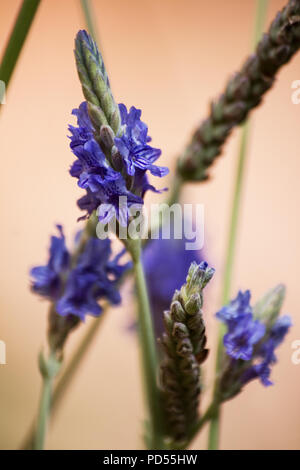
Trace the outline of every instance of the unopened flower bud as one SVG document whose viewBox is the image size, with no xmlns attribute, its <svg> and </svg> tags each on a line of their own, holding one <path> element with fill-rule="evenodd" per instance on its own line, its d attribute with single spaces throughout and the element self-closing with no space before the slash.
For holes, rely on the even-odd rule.
<svg viewBox="0 0 300 470">
<path fill-rule="evenodd" d="M 102 125 L 100 129 L 100 139 L 101 141 L 107 149 L 111 149 L 114 145 L 114 141 L 115 135 L 112 129 L 109 125 Z"/>
<path fill-rule="evenodd" d="M 181 322 L 185 319 L 186 315 L 180 302 L 178 301 L 173 301 L 171 305 L 171 312 L 172 318 L 174 322 Z"/>
<path fill-rule="evenodd" d="M 197 313 L 201 308 L 202 304 L 202 299 L 199 293 L 198 292 L 193 294 L 192 294 L 185 304 L 185 309 L 188 314 L 193 315 Z"/>
</svg>

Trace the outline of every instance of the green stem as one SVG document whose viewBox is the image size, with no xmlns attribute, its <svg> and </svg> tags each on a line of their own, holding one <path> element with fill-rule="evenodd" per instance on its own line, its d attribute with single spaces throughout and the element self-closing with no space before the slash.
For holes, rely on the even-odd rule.
<svg viewBox="0 0 300 470">
<path fill-rule="evenodd" d="M 151 438 L 151 449 L 159 449 L 163 448 L 162 416 L 160 402 L 160 394 L 157 385 L 157 360 L 156 345 L 148 296 L 144 272 L 140 257 L 140 240 L 134 240 L 132 247 L 128 247 L 132 255 L 136 284 L 138 302 L 139 306 L 138 311 L 138 318 L 140 345 L 142 357 L 142 361 L 144 377 L 144 386 L 150 418 Z"/>
<path fill-rule="evenodd" d="M 91 345 L 104 319 L 105 315 L 105 308 L 101 315 L 97 318 L 92 320 L 91 324 L 81 340 L 79 344 L 75 350 L 70 360 L 64 370 L 54 389 L 53 394 L 51 410 L 51 418 L 53 418 L 55 412 L 68 387 L 76 372 L 79 368 L 79 366 Z"/>
<path fill-rule="evenodd" d="M 34 450 L 43 450 L 47 431 L 49 415 L 50 413 L 53 381 L 59 369 L 59 362 L 56 360 L 55 353 L 51 352 L 47 362 L 45 362 L 42 355 L 40 357 L 40 370 L 43 378 L 42 389 L 37 422 L 35 435 L 34 440 Z"/>
<path fill-rule="evenodd" d="M 40 0 L 24 0 L 20 9 L 12 31 L 7 44 L 0 67 L 0 78 L 5 84 L 6 88 L 7 88 L 20 53 L 31 25 L 40 2 Z"/>
<path fill-rule="evenodd" d="M 47 428 L 48 419 L 50 410 L 51 403 L 52 385 L 53 379 L 49 377 L 44 377 L 43 380 L 42 393 L 40 403 L 39 413 L 38 417 L 36 435 L 34 445 L 34 450 L 43 450 L 44 446 Z"/>
<path fill-rule="evenodd" d="M 79 367 L 83 359 L 90 348 L 92 343 L 105 316 L 105 313 L 109 307 L 106 307 L 98 318 L 93 319 L 76 348 L 68 363 L 67 364 L 54 387 L 51 403 L 51 420 L 52 420 L 59 405 L 76 373 L 79 369 Z M 32 449 L 34 440 L 35 430 L 35 421 L 31 426 L 20 448 L 24 450 Z"/>
<path fill-rule="evenodd" d="M 176 172 L 174 177 L 170 191 L 170 193 L 166 201 L 166 203 L 170 206 L 175 203 L 176 203 L 180 200 L 181 192 L 183 185 L 183 181 L 180 175 Z"/>
<path fill-rule="evenodd" d="M 234 264 L 236 243 L 239 221 L 241 199 L 244 181 L 246 159 L 249 137 L 250 124 L 249 119 L 243 126 L 237 167 L 234 187 L 227 248 L 226 255 L 222 296 L 222 300 L 221 304 L 224 305 L 229 302 Z M 208 445 L 208 449 L 212 450 L 219 448 L 220 420 L 220 404 L 217 404 L 214 408 L 210 426 Z M 268 0 L 257 0 L 256 14 L 253 41 L 253 47 L 254 49 L 261 36 L 266 15 Z M 214 398 L 216 401 L 216 397 L 218 390 L 218 378 L 220 370 L 223 350 L 224 325 L 221 324 L 219 330 L 216 363 L 216 373 L 214 391 Z"/>
<path fill-rule="evenodd" d="M 220 406 L 217 406 L 214 411 L 214 413 L 211 419 L 209 431 L 209 435 L 208 450 L 217 450 L 219 447 L 219 435 L 220 429 L 219 431 L 220 421 Z"/>
<path fill-rule="evenodd" d="M 242 130 L 238 163 L 236 173 L 234 190 L 231 214 L 229 235 L 228 240 L 227 251 L 224 274 L 224 281 L 222 295 L 222 305 L 227 304 L 229 300 L 231 287 L 234 263 L 236 242 L 238 229 L 240 210 L 242 192 L 244 180 L 245 166 L 247 153 L 249 132 L 250 128 L 250 123 L 248 120 L 243 126 Z"/>
<path fill-rule="evenodd" d="M 88 31 L 98 45 L 98 46 L 100 50 L 99 37 L 96 24 L 93 19 L 94 15 L 91 1 L 89 0 L 80 0 L 81 5 L 85 19 Z"/>
</svg>

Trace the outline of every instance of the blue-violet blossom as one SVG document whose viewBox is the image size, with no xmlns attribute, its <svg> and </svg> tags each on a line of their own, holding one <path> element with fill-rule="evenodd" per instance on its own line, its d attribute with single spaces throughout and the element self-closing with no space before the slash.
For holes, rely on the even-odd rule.
<svg viewBox="0 0 300 470">
<path fill-rule="evenodd" d="M 124 161 L 128 175 L 134 175 L 137 168 L 144 171 L 149 170 L 153 175 L 161 177 L 165 176 L 170 171 L 165 167 L 160 167 L 153 164 L 161 155 L 161 150 L 152 147 L 147 144 L 151 141 L 151 137 L 148 134 L 148 128 L 146 124 L 140 120 L 141 112 L 142 111 L 132 106 L 128 113 L 125 104 L 119 104 L 123 133 L 120 138 L 116 137 L 114 141 Z"/>
<path fill-rule="evenodd" d="M 217 318 L 225 323 L 227 327 L 227 332 L 224 337 L 224 344 L 226 352 L 232 359 L 231 367 L 234 368 L 234 361 L 240 360 L 249 362 L 249 366 L 243 373 L 241 380 L 244 385 L 253 379 L 259 378 L 265 387 L 273 383 L 269 379 L 271 370 L 270 366 L 276 362 L 275 350 L 283 340 L 291 325 L 290 317 L 284 316 L 277 319 L 270 328 L 258 319 L 253 319 L 253 311 L 250 302 L 251 295 L 249 289 L 243 293 L 240 291 L 235 299 L 225 306 L 216 314 Z"/>
<path fill-rule="evenodd" d="M 98 215 L 100 221 L 104 224 L 109 222 L 115 216 L 122 226 L 126 227 L 132 206 L 140 207 L 143 203 L 143 196 L 148 189 L 160 193 L 149 183 L 146 173 L 147 169 L 154 175 L 162 177 L 168 173 L 168 169 L 153 164 L 159 158 L 161 151 L 152 147 L 147 143 L 152 139 L 147 135 L 148 131 L 146 124 L 141 121 L 141 111 L 131 106 L 129 113 L 124 105 L 120 103 L 119 107 L 122 121 L 122 136 L 114 138 L 116 152 L 120 152 L 118 161 L 122 167 L 117 169 L 111 166 L 95 137 L 95 131 L 88 113 L 87 103 L 83 102 L 79 107 L 72 112 L 77 118 L 78 127 L 69 126 L 71 142 L 70 146 L 72 151 L 77 158 L 71 167 L 70 174 L 77 179 L 79 187 L 86 189 L 86 194 L 77 202 L 80 208 L 88 213 L 83 218 L 87 217 L 100 206 Z M 129 176 L 130 184 L 126 184 Z"/>
<path fill-rule="evenodd" d="M 111 259 L 111 243 L 109 239 L 101 240 L 97 238 L 90 238 L 86 243 L 82 252 L 77 259 L 75 265 L 71 263 L 71 257 L 66 246 L 62 227 L 58 225 L 59 235 L 51 238 L 49 261 L 46 265 L 32 268 L 30 273 L 32 278 L 32 290 L 40 295 L 53 301 L 58 314 L 63 316 L 74 315 L 84 321 L 86 313 L 95 316 L 101 315 L 102 309 L 98 302 L 101 299 L 106 299 L 113 304 L 119 304 L 121 299 L 117 283 L 124 272 L 129 267 L 129 263 L 120 266 L 119 260 L 123 252 Z"/>
</svg>

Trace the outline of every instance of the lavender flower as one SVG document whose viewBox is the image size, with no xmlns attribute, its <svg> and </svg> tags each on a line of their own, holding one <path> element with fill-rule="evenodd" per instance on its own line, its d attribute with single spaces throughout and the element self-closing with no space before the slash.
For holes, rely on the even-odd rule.
<svg viewBox="0 0 300 470">
<path fill-rule="evenodd" d="M 127 174 L 133 176 L 137 167 L 138 168 L 143 171 L 149 170 L 153 175 L 161 177 L 166 175 L 170 171 L 165 167 L 159 167 L 152 164 L 161 156 L 161 150 L 152 147 L 147 143 L 151 141 L 151 139 L 148 135 L 148 128 L 146 124 L 141 121 L 141 111 L 132 106 L 128 113 L 125 104 L 119 104 L 120 111 L 123 129 L 122 137 L 116 137 L 114 141 L 116 146 L 123 158 Z"/>
<path fill-rule="evenodd" d="M 70 148 L 77 158 L 71 167 L 70 175 L 78 179 L 78 186 L 87 191 L 86 195 L 79 199 L 78 204 L 80 208 L 87 211 L 85 218 L 99 207 L 99 220 L 104 224 L 109 222 L 113 217 L 117 218 L 122 226 L 127 226 L 130 215 L 130 208 L 143 205 L 143 196 L 148 189 L 160 193 L 148 181 L 146 173 L 147 169 L 158 176 L 165 176 L 168 172 L 168 168 L 158 167 L 152 164 L 160 155 L 160 150 L 152 148 L 145 143 L 150 140 L 147 136 L 147 126 L 139 119 L 141 112 L 132 107 L 128 115 L 132 114 L 135 116 L 124 121 L 124 135 L 121 139 L 115 138 L 116 145 L 123 151 L 122 158 L 118 157 L 119 167 L 123 172 L 117 171 L 110 164 L 100 146 L 93 136 L 95 132 L 87 111 L 87 103 L 82 103 L 78 109 L 73 110 L 73 114 L 77 116 L 78 127 L 69 126 L 71 143 Z M 125 181 L 127 177 L 134 175 L 130 192 L 127 188 Z M 120 105 L 123 117 L 126 108 L 124 105 Z M 115 161 L 117 158 L 116 153 L 114 153 Z"/>
<path fill-rule="evenodd" d="M 265 325 L 261 324 L 258 320 L 253 320 L 252 310 L 249 303 L 250 301 L 250 291 L 246 291 L 245 293 L 239 292 L 237 297 L 229 305 L 222 308 L 215 316 L 227 324 L 228 330 L 227 334 L 224 337 L 224 345 L 228 355 L 235 359 L 242 359 L 246 361 L 251 359 L 253 354 L 253 346 L 265 335 Z"/>
<path fill-rule="evenodd" d="M 52 236 L 51 238 L 48 264 L 41 266 L 37 266 L 31 269 L 30 274 L 33 278 L 32 289 L 35 293 L 52 300 L 56 300 L 60 293 L 62 284 L 62 277 L 68 268 L 70 263 L 70 256 L 65 244 L 65 239 L 61 225 L 56 225 L 59 232 L 59 236 Z"/>
<path fill-rule="evenodd" d="M 229 328 L 235 325 L 239 320 L 239 319 L 252 313 L 252 308 L 251 310 L 250 302 L 251 294 L 249 290 L 244 292 L 239 291 L 237 297 L 233 300 L 227 305 L 222 308 L 216 315 L 217 318 L 227 324 Z"/>
<path fill-rule="evenodd" d="M 231 398 L 241 391 L 242 387 L 253 379 L 259 379 L 264 386 L 268 386 L 272 384 L 269 378 L 271 373 L 271 366 L 277 361 L 275 350 L 283 341 L 291 325 L 291 320 L 289 316 L 278 317 L 283 300 L 285 289 L 280 285 L 268 292 L 256 305 L 253 310 L 250 304 L 250 291 L 239 292 L 236 298 L 216 314 L 217 318 L 224 322 L 228 330 L 224 337 L 224 343 L 226 354 L 223 358 L 223 366 L 219 384 L 219 399 L 223 401 Z"/>
<path fill-rule="evenodd" d="M 254 379 L 259 378 L 264 386 L 268 386 L 273 384 L 269 378 L 271 371 L 271 365 L 277 363 L 277 358 L 275 354 L 275 349 L 282 343 L 292 324 L 290 317 L 286 315 L 281 317 L 276 321 L 267 335 L 264 341 L 256 353 L 256 358 L 259 358 L 261 362 L 253 365 L 248 369 L 245 372 L 242 377 L 242 382 L 245 384 Z"/>
<path fill-rule="evenodd" d="M 80 208 L 87 211 L 85 218 L 100 206 L 99 220 L 103 223 L 109 222 L 112 217 L 116 216 L 121 224 L 126 227 L 130 211 L 130 207 L 134 204 L 143 204 L 143 199 L 127 190 L 123 176 L 112 168 L 107 160 L 105 155 L 93 135 L 94 130 L 87 111 L 87 103 L 82 103 L 78 110 L 73 110 L 73 114 L 77 116 L 78 127 L 69 126 L 71 143 L 70 146 L 77 159 L 71 167 L 70 174 L 78 179 L 78 185 L 87 191 L 86 195 L 79 199 L 78 204 Z M 124 211 L 120 210 L 120 197 L 126 198 L 126 206 Z M 105 206 L 105 210 L 101 209 L 101 204 Z"/>
<path fill-rule="evenodd" d="M 148 145 L 151 139 L 148 135 L 148 128 L 141 120 L 141 111 L 132 106 L 128 113 L 126 106 L 122 104 L 118 106 L 115 102 L 112 94 L 102 58 L 94 41 L 85 31 L 79 31 L 76 40 L 76 48 L 75 52 L 77 68 L 83 91 L 87 101 L 81 104 L 78 109 L 72 111 L 77 118 L 78 127 L 69 126 L 71 143 L 70 148 L 77 158 L 70 170 L 71 176 L 78 178 L 78 185 L 86 190 L 86 194 L 78 201 L 79 208 L 87 211 L 86 218 L 99 207 L 98 217 L 104 225 L 115 217 L 122 226 L 127 226 L 131 213 L 132 207 L 138 205 L 140 210 L 143 203 L 143 197 L 147 190 L 157 191 L 154 187 L 149 184 L 146 172 L 162 177 L 168 173 L 168 169 L 164 167 L 159 167 L 153 164 L 161 154 L 160 150 Z"/>
<path fill-rule="evenodd" d="M 87 241 L 81 254 L 71 264 L 71 257 L 66 247 L 62 227 L 58 226 L 60 237 L 51 237 L 50 256 L 47 265 L 35 267 L 31 270 L 32 282 L 32 290 L 42 296 L 52 300 L 55 304 L 55 311 L 62 316 L 74 315 L 84 321 L 86 313 L 97 317 L 101 314 L 102 308 L 97 302 L 101 299 L 105 299 L 114 304 L 120 303 L 121 299 L 117 283 L 129 264 L 119 265 L 120 254 L 111 260 L 111 243 L 109 239 L 101 240 L 92 237 Z"/>
</svg>

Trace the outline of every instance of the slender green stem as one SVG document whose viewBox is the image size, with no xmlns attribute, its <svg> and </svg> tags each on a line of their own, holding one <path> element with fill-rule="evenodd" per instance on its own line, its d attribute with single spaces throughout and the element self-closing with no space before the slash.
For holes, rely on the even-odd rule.
<svg viewBox="0 0 300 470">
<path fill-rule="evenodd" d="M 70 383 L 79 367 L 80 362 L 81 362 L 88 351 L 106 315 L 105 314 L 106 309 L 104 309 L 101 315 L 97 318 L 92 320 L 91 324 L 88 328 L 87 331 L 79 343 L 72 356 L 70 360 L 64 370 L 54 389 L 51 410 L 52 414 L 51 417 L 52 419 L 54 414 Z"/>
<path fill-rule="evenodd" d="M 209 437 L 208 450 L 217 450 L 219 447 L 219 436 L 220 428 L 219 430 L 220 422 L 220 406 L 219 406 L 215 408 L 213 416 L 211 416 L 211 419 L 209 431 Z"/>
<path fill-rule="evenodd" d="M 150 418 L 151 440 L 151 449 L 161 449 L 163 445 L 162 416 L 160 402 L 160 394 L 157 385 L 157 360 L 156 345 L 148 296 L 144 272 L 140 257 L 140 240 L 134 240 L 134 249 L 129 249 L 132 255 L 136 284 L 138 303 L 138 318 L 140 345 L 142 357 L 142 361 L 144 377 L 144 386 Z"/>
<path fill-rule="evenodd" d="M 239 221 L 241 199 L 244 181 L 245 169 L 249 136 L 249 119 L 244 125 L 242 131 L 238 162 L 237 167 L 233 195 L 232 205 L 229 228 L 228 242 L 226 254 L 222 295 L 222 305 L 227 304 L 229 300 L 230 296 L 232 277 L 234 264 L 236 243 Z M 253 39 L 253 48 L 255 47 L 261 36 L 266 15 L 268 0 L 257 0 L 255 24 Z M 218 449 L 219 445 L 220 423 L 220 405 L 216 405 L 214 408 L 210 426 L 208 445 L 208 449 Z M 214 391 L 215 400 L 218 389 L 218 377 L 221 365 L 223 346 L 224 327 L 222 324 L 219 330 L 216 363 L 216 373 Z"/>
<path fill-rule="evenodd" d="M 53 381 L 55 377 L 59 370 L 60 364 L 57 360 L 54 352 L 50 352 L 47 362 L 44 360 L 42 355 L 40 355 L 40 369 L 42 376 L 43 380 L 41 396 L 40 402 L 37 422 L 35 435 L 34 440 L 34 450 L 40 450 L 44 449 L 45 440 L 46 436 L 51 405 L 52 391 Z"/>
<path fill-rule="evenodd" d="M 172 204 L 176 203 L 180 200 L 181 192 L 183 185 L 183 181 L 180 175 L 176 172 L 174 177 L 170 191 L 170 193 L 166 201 L 167 204 L 171 206 Z"/>
<path fill-rule="evenodd" d="M 88 30 L 90 34 L 96 42 L 97 43 L 99 48 L 100 48 L 98 31 L 97 28 L 96 23 L 93 18 L 94 18 L 94 14 L 91 0 L 80 0 L 81 5 L 85 19 L 87 27 Z"/>
<path fill-rule="evenodd" d="M 38 417 L 36 433 L 34 445 L 34 450 L 44 450 L 45 439 L 47 430 L 48 419 L 50 410 L 51 402 L 52 386 L 53 378 L 48 377 L 44 377 L 43 380 L 42 393 L 40 403 L 39 413 Z"/>
<path fill-rule="evenodd" d="M 23 46 L 31 25 L 40 2 L 40 0 L 24 0 L 20 9 L 16 20 L 8 41 L 5 50 L 0 67 L 0 80 L 2 80 L 7 88 L 20 53 Z"/>
<path fill-rule="evenodd" d="M 106 316 L 105 314 L 108 309 L 107 305 L 103 310 L 102 314 L 97 318 L 92 320 L 91 324 L 88 327 L 70 359 L 57 381 L 56 385 L 54 386 L 51 404 L 51 420 L 52 420 L 59 405 L 76 373 L 79 369 L 79 367 L 83 359 L 90 348 L 100 326 Z M 34 421 L 31 426 L 20 448 L 23 449 L 32 449 L 34 440 L 36 426 Z"/>
<path fill-rule="evenodd" d="M 240 146 L 238 163 L 236 172 L 235 183 L 231 213 L 230 228 L 225 265 L 223 289 L 222 294 L 222 305 L 227 304 L 229 300 L 231 287 L 234 263 L 236 242 L 238 229 L 241 200 L 243 186 L 244 180 L 245 166 L 247 154 L 249 132 L 250 128 L 250 123 L 248 120 L 243 126 L 242 130 Z"/>
</svg>

